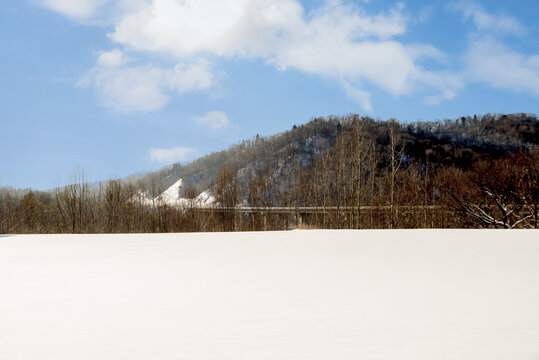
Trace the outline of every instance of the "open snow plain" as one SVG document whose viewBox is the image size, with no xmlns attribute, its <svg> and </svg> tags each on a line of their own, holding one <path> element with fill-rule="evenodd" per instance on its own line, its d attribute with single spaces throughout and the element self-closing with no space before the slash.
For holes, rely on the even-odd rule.
<svg viewBox="0 0 539 360">
<path fill-rule="evenodd" d="M 126 235 L 52 235 L 0 237 L 0 359 L 5 360 L 270 360 L 411 359 L 539 360 L 539 232 L 535 231 L 308 231 L 241 233 Z"/>
</svg>

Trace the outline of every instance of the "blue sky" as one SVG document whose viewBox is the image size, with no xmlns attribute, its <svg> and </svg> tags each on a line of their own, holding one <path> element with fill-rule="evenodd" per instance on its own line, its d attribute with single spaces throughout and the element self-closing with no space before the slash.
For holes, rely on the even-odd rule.
<svg viewBox="0 0 539 360">
<path fill-rule="evenodd" d="M 231 0 L 3 0 L 0 9 L 0 41 L 2 48 L 0 99 L 0 131 L 2 138 L 0 185 L 46 189 L 65 184 L 73 174 L 83 168 L 90 181 L 101 180 L 157 169 L 176 161 L 188 161 L 259 134 L 268 136 L 321 115 L 359 113 L 383 119 L 394 117 L 402 121 L 432 120 L 484 113 L 538 112 L 539 88 L 539 34 L 536 19 L 539 8 L 536 1 L 437 1 Z"/>
</svg>

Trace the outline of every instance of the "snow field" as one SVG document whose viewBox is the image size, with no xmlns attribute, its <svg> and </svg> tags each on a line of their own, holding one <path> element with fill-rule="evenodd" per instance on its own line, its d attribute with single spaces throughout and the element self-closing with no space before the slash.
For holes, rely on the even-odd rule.
<svg viewBox="0 0 539 360">
<path fill-rule="evenodd" d="M 404 359 L 539 360 L 539 231 L 434 230 L 392 231 L 317 231 L 124 235 L 31 235 L 0 238 L 0 360 L 238 360 L 277 360 Z"/>
</svg>

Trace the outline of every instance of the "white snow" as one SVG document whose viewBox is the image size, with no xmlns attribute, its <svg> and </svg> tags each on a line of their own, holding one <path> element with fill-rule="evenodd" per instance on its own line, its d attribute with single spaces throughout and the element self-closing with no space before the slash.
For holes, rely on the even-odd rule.
<svg viewBox="0 0 539 360">
<path fill-rule="evenodd" d="M 0 359 L 13 360 L 281 360 L 355 360 L 359 359 L 416 360 L 539 360 L 539 231 L 429 231 L 314 231 L 129 235 L 37 235 L 0 237 Z"/>
<path fill-rule="evenodd" d="M 135 192 L 137 193 L 130 199 L 136 203 L 139 203 L 148 206 L 152 206 L 154 205 L 154 201 L 148 193 L 148 192 L 139 190 L 139 191 Z"/>
<path fill-rule="evenodd" d="M 208 206 L 212 205 L 215 201 L 214 197 L 206 190 L 201 193 L 193 200 L 181 197 L 181 191 L 183 183 L 183 179 L 181 178 L 177 181 L 155 199 L 155 203 L 161 203 L 173 206 L 183 207 L 194 206 Z"/>
<path fill-rule="evenodd" d="M 216 199 L 212 196 L 208 190 L 205 190 L 197 196 L 196 201 L 199 204 L 203 206 L 208 206 L 214 204 L 216 201 Z"/>
<path fill-rule="evenodd" d="M 180 192 L 182 185 L 183 180 L 180 178 L 179 180 L 172 185 L 160 195 L 160 199 L 164 202 L 171 205 L 174 204 L 178 203 L 180 199 Z"/>
</svg>

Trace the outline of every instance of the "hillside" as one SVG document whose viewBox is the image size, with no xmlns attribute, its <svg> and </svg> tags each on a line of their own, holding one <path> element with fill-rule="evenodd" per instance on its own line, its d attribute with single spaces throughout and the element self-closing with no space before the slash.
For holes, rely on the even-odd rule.
<svg viewBox="0 0 539 360">
<path fill-rule="evenodd" d="M 531 114 L 487 115 L 450 120 L 401 124 L 393 119 L 383 121 L 356 115 L 315 119 L 285 132 L 268 137 L 255 137 L 187 164 L 176 164 L 153 173 L 91 185 L 81 177 L 73 184 L 48 192 L 0 191 L 0 233 L 39 232 L 156 232 L 270 230 L 287 229 L 303 226 L 321 228 L 539 228 L 539 118 Z"/>
<path fill-rule="evenodd" d="M 382 158 L 387 151 L 389 122 L 356 115 L 339 117 L 317 118 L 305 124 L 294 127 L 290 130 L 267 137 L 257 136 L 234 145 L 228 149 L 205 156 L 186 164 L 176 163 L 162 170 L 125 179 L 135 182 L 143 189 L 156 197 L 180 179 L 186 184 L 192 184 L 200 191 L 214 188 L 221 170 L 224 166 L 236 170 L 244 179 L 248 174 L 266 172 L 278 175 L 283 169 L 283 165 L 293 157 L 298 163 L 307 164 L 312 160 L 314 155 L 334 148 L 337 138 L 348 130 L 355 120 L 364 123 L 364 131 L 369 132 L 374 139 L 376 151 Z M 526 149 L 534 149 L 539 143 L 539 120 L 536 115 L 519 113 L 506 115 L 502 114 L 463 117 L 453 120 L 399 124 L 399 131 L 405 141 L 404 147 L 408 162 L 425 161 L 425 153 L 429 152 L 429 161 L 432 166 L 445 165 L 455 165 L 467 169 L 480 158 L 487 156 L 499 157 L 506 153 Z"/>
</svg>

